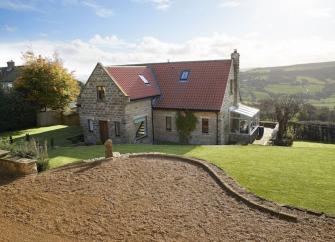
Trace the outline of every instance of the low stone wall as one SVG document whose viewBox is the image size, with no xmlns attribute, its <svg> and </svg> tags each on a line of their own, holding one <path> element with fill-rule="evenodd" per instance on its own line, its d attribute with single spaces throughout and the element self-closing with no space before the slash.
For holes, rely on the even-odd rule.
<svg viewBox="0 0 335 242">
<path fill-rule="evenodd" d="M 0 158 L 0 173 L 14 175 L 22 175 L 37 174 L 37 167 L 36 160 L 34 160 L 23 158 L 16 159 L 3 157 L 4 158 Z"/>
</svg>

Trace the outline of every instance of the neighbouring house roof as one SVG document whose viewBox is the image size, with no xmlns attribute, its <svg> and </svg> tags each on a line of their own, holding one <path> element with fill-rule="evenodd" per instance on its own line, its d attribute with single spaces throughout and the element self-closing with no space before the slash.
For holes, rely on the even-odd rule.
<svg viewBox="0 0 335 242">
<path fill-rule="evenodd" d="M 15 81 L 19 76 L 23 66 L 16 66 L 10 69 L 7 67 L 0 67 L 0 82 L 4 82 L 11 83 Z"/>
<path fill-rule="evenodd" d="M 146 66 L 107 66 L 105 68 L 112 77 L 115 82 L 117 82 L 117 85 L 121 87 L 124 92 L 129 96 L 131 100 L 134 100 L 143 98 L 156 96 L 161 95 L 156 81 L 150 69 Z M 148 84 L 145 83 L 147 80 Z"/>
<path fill-rule="evenodd" d="M 226 87 L 231 67 L 232 61 L 228 60 L 198 61 L 182 62 L 158 63 L 154 63 L 149 65 L 154 73 L 162 94 L 158 100 L 154 103 L 154 107 L 158 108 L 181 109 L 206 110 L 211 110 L 216 111 L 220 110 L 222 105 Z M 181 81 L 181 75 L 183 71 L 189 71 L 187 81 Z"/>
<path fill-rule="evenodd" d="M 241 104 L 239 104 L 238 107 L 230 107 L 230 111 L 235 113 L 240 114 L 244 116 L 252 118 L 253 117 L 261 110 L 251 107 Z"/>
</svg>

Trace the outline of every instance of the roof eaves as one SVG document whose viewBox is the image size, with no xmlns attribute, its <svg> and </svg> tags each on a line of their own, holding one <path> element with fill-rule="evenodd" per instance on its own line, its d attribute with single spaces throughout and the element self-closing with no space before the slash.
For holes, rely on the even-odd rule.
<svg viewBox="0 0 335 242">
<path fill-rule="evenodd" d="M 153 109 L 160 110 L 188 110 L 199 111 L 216 112 L 220 112 L 220 109 L 214 108 L 210 109 L 212 108 L 193 108 L 177 107 L 165 107 L 153 106 Z"/>
<path fill-rule="evenodd" d="M 130 98 L 131 101 L 141 100 L 144 99 L 156 97 L 160 96 L 160 94 L 156 95 L 144 96 L 142 97 Z"/>
</svg>

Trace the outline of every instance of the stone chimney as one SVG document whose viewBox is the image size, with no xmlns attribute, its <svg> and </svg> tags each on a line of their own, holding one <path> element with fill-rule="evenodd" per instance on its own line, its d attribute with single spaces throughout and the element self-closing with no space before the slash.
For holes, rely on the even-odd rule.
<svg viewBox="0 0 335 242">
<path fill-rule="evenodd" d="M 7 64 L 7 70 L 11 70 L 15 67 L 15 63 L 12 59 L 11 61 L 8 61 Z"/>
<path fill-rule="evenodd" d="M 238 103 L 239 91 L 239 61 L 240 55 L 237 51 L 236 48 L 232 54 L 231 53 L 231 57 L 233 64 L 234 77 L 233 86 L 234 84 L 233 88 L 234 100 L 233 105 L 237 107 Z"/>
</svg>

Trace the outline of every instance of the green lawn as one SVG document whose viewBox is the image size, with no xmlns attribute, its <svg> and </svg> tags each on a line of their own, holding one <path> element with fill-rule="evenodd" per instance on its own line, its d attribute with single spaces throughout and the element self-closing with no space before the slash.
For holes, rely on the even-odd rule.
<svg viewBox="0 0 335 242">
<path fill-rule="evenodd" d="M 293 147 L 257 146 L 258 145 L 238 146 L 220 146 L 152 145 L 114 145 L 114 151 L 118 151 L 122 153 L 137 152 L 159 152 L 176 154 L 199 158 L 206 160 L 215 164 L 223 169 L 238 182 L 252 192 L 267 199 L 275 201 L 283 204 L 288 204 L 300 207 L 328 213 L 335 215 L 335 145 L 327 144 L 304 142 L 295 142 Z M 100 145 L 95 146 L 59 147 L 49 150 L 50 162 L 51 168 L 78 161 L 85 159 L 104 156 L 104 147 Z M 62 131 L 64 136 L 58 136 L 61 140 L 57 141 L 58 143 L 65 144 L 64 138 L 69 136 L 68 132 L 63 132 L 72 130 L 75 134 L 76 127 L 64 127 L 56 130 Z"/>
<path fill-rule="evenodd" d="M 81 127 L 77 126 L 55 125 L 53 126 L 27 129 L 23 130 L 10 132 L 0 133 L 0 137 L 7 137 L 12 136 L 14 140 L 24 139 L 25 135 L 28 134 L 32 137 L 33 137 L 40 140 L 41 141 L 48 140 L 49 143 L 51 138 L 55 139 L 54 140 L 54 144 L 57 146 L 67 146 L 71 144 L 71 143 L 67 138 L 73 137 L 82 133 Z"/>
</svg>

